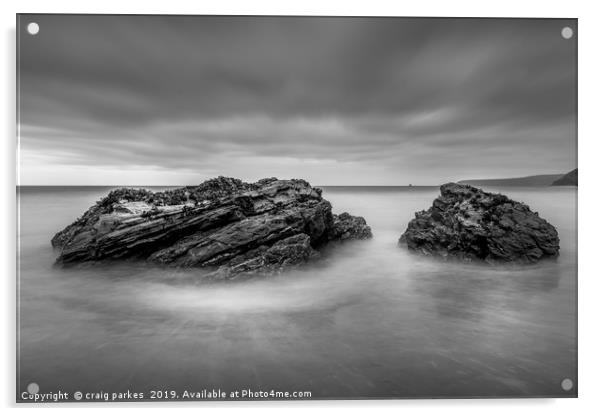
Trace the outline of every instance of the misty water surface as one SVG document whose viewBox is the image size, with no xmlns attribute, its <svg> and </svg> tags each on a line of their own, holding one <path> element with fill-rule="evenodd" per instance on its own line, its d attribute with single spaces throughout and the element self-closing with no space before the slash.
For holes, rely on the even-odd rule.
<svg viewBox="0 0 602 416">
<path fill-rule="evenodd" d="M 437 188 L 408 188 L 325 188 L 323 196 L 332 202 L 335 211 L 364 216 L 373 229 L 374 239 L 332 247 L 316 265 L 273 278 L 237 283 L 195 284 L 199 271 L 152 268 L 143 264 L 123 263 L 107 267 L 55 268 L 50 240 L 54 233 L 68 224 L 107 192 L 108 188 L 21 188 L 20 193 L 20 280 L 19 285 L 18 380 L 21 391 L 31 382 L 39 383 L 41 391 L 137 391 L 204 388 L 311 391 L 314 398 L 489 396 L 548 396 L 575 395 L 575 390 L 565 393 L 559 385 L 564 378 L 576 378 L 576 188 L 509 188 L 502 191 L 511 197 L 523 201 L 558 228 L 562 249 L 558 260 L 531 267 L 507 269 L 443 263 L 413 255 L 397 246 L 397 240 L 416 210 L 426 209 L 439 192 Z"/>
</svg>

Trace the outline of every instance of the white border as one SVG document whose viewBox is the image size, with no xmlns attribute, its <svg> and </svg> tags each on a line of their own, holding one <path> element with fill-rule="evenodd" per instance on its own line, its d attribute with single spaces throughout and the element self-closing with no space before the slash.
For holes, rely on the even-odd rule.
<svg viewBox="0 0 602 416">
<path fill-rule="evenodd" d="M 227 413 L 242 412 L 263 415 L 267 412 L 282 413 L 332 412 L 338 408 L 346 408 L 344 413 L 361 414 L 374 410 L 387 413 L 416 412 L 439 415 L 443 413 L 505 415 L 510 412 L 548 415 L 591 414 L 602 408 L 597 400 L 600 383 L 600 358 L 602 351 L 599 319 L 602 291 L 602 276 L 595 263 L 599 255 L 600 205 L 600 139 L 602 58 L 600 53 L 602 16 L 596 2 L 507 0 L 494 3 L 482 1 L 356 1 L 305 0 L 294 2 L 258 0 L 244 1 L 140 1 L 106 0 L 95 2 L 53 0 L 41 1 L 3 1 L 2 14 L 4 57 L 1 69 L 3 88 L 2 112 L 4 131 L 2 154 L 3 158 L 2 205 L 3 237 L 0 241 L 0 260 L 5 272 L 2 277 L 4 301 L 2 355 L 4 362 L 0 388 L 2 406 L 15 408 L 15 250 L 16 220 L 15 182 L 16 176 L 15 153 L 16 118 L 15 109 L 15 13 L 62 13 L 235 14 L 355 15 L 531 17 L 566 17 L 579 19 L 579 165 L 580 174 L 579 225 L 579 399 L 432 400 L 376 401 L 206 403 L 177 404 L 178 410 L 198 412 L 223 411 Z M 131 407 L 144 406 L 144 412 L 160 414 L 173 404 L 112 404 L 113 411 L 131 412 Z M 82 410 L 70 405 L 46 405 L 47 412 L 60 413 Z M 86 412 L 104 414 L 107 410 L 99 405 L 87 406 Z"/>
</svg>

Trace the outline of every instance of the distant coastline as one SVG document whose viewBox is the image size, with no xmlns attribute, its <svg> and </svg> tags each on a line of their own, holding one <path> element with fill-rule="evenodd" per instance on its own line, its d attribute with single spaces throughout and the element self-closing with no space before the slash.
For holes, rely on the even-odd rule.
<svg viewBox="0 0 602 416">
<path fill-rule="evenodd" d="M 576 178 L 577 168 L 567 174 L 563 173 L 555 174 L 538 175 L 514 178 L 486 179 L 472 179 L 459 181 L 459 183 L 477 186 L 514 186 L 537 187 L 544 187 L 561 184 L 566 185 L 577 185 Z M 572 183 L 566 180 L 559 184 L 560 181 L 569 176 L 570 175 L 574 175 L 576 180 Z"/>
<path fill-rule="evenodd" d="M 578 168 L 567 173 L 547 174 L 513 178 L 481 179 L 470 179 L 457 181 L 457 183 L 475 186 L 506 186 L 541 187 L 567 185 L 577 186 Z M 186 185 L 17 185 L 17 188 L 42 189 L 50 190 L 53 189 L 75 189 L 79 188 L 86 189 L 94 188 L 99 189 L 130 188 L 143 188 L 166 189 L 195 186 L 197 185 Z M 357 190 L 366 188 L 382 190 L 404 188 L 431 188 L 440 186 L 444 183 L 439 184 L 421 185 L 406 184 L 404 185 L 316 185 L 317 187 L 331 190 L 355 188 Z"/>
<path fill-rule="evenodd" d="M 552 186 L 577 186 L 578 184 L 578 169 L 575 169 L 570 172 L 564 175 L 560 178 L 556 180 L 552 183 Z"/>
</svg>

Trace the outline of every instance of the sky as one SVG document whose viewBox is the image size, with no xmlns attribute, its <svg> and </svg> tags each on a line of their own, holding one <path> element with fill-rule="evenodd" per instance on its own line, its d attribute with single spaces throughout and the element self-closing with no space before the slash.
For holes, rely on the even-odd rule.
<svg viewBox="0 0 602 416">
<path fill-rule="evenodd" d="M 19 183 L 23 185 L 192 185 L 220 175 L 254 181 L 264 177 L 304 178 L 314 185 L 434 185 L 463 179 L 512 177 L 567 172 L 576 167 L 576 86 L 577 26 L 573 19 L 464 19 L 175 16 L 20 15 L 18 29 L 18 83 Z M 34 37 L 25 30 L 29 22 L 39 23 L 39 32 Z M 565 40 L 560 31 L 571 26 L 575 36 Z"/>
</svg>

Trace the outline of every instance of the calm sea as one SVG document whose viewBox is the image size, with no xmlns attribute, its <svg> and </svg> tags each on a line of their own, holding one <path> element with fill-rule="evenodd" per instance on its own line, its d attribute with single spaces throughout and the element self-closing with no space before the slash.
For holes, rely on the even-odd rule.
<svg viewBox="0 0 602 416">
<path fill-rule="evenodd" d="M 374 239 L 332 247 L 316 265 L 277 277 L 238 283 L 197 283 L 198 271 L 156 268 L 132 263 L 63 269 L 52 266 L 56 256 L 49 242 L 54 233 L 69 224 L 111 188 L 89 187 L 22 187 L 17 190 L 20 204 L 18 335 L 18 386 L 22 392 L 31 381 L 40 385 L 40 391 L 143 392 L 147 398 L 150 390 L 243 390 L 311 391 L 313 398 L 340 398 L 494 396 L 573 396 L 576 392 L 576 298 L 577 270 L 576 189 L 568 187 L 496 189 L 525 203 L 558 228 L 562 247 L 559 259 L 524 268 L 495 268 L 439 262 L 413 255 L 397 245 L 397 240 L 416 211 L 428 208 L 438 193 L 438 187 L 325 187 L 323 196 L 332 202 L 334 211 L 364 216 L 373 229 Z M 560 386 L 566 377 L 575 381 L 575 388 L 567 393 Z"/>
</svg>

